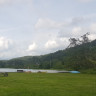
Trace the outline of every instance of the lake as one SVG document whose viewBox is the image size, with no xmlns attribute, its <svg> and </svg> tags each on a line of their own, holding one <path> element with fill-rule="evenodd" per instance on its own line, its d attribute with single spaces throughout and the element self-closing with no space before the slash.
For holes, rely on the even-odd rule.
<svg viewBox="0 0 96 96">
<path fill-rule="evenodd" d="M 52 70 L 47 70 L 35 69 L 18 69 L 6 68 L 0 68 L 0 72 L 17 72 L 17 70 L 22 70 L 26 72 L 31 72 L 36 73 L 40 72 L 53 73 L 69 73 L 69 71 L 64 71 Z"/>
</svg>

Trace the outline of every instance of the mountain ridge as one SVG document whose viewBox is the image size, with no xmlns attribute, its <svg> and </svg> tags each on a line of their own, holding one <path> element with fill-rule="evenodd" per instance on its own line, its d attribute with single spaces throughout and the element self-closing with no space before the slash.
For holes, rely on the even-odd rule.
<svg viewBox="0 0 96 96">
<path fill-rule="evenodd" d="M 3 68 L 23 68 L 38 69 L 57 69 L 72 70 L 79 70 L 77 71 L 81 70 L 94 69 L 96 68 L 96 40 L 95 40 L 91 42 L 90 42 L 80 45 L 78 45 L 74 47 L 69 48 L 64 50 L 60 50 L 56 52 L 44 55 L 38 56 L 27 56 L 16 58 L 15 58 L 8 60 L 0 60 L 0 67 Z"/>
</svg>

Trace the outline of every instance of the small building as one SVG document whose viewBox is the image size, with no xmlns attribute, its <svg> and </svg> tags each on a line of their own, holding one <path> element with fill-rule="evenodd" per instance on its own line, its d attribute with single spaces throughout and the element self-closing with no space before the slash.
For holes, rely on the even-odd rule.
<svg viewBox="0 0 96 96">
<path fill-rule="evenodd" d="M 24 70 L 17 70 L 17 72 L 21 72 L 20 73 L 24 72 Z"/>
</svg>

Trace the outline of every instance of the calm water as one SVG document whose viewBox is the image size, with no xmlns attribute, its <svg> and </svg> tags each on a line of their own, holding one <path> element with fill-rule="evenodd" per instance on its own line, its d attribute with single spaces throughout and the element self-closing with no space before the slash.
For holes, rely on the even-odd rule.
<svg viewBox="0 0 96 96">
<path fill-rule="evenodd" d="M 0 72 L 17 72 L 17 70 L 22 70 L 26 72 L 30 71 L 34 73 L 41 72 L 54 73 L 67 72 L 69 71 L 64 71 L 52 70 L 44 70 L 32 69 L 17 69 L 5 68 L 0 68 Z"/>
</svg>

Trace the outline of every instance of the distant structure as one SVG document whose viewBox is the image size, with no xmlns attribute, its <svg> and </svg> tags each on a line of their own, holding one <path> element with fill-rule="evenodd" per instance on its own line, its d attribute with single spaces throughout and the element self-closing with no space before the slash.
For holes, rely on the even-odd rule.
<svg viewBox="0 0 96 96">
<path fill-rule="evenodd" d="M 17 72 L 21 73 L 25 71 L 23 70 L 17 70 Z"/>
<path fill-rule="evenodd" d="M 90 41 L 88 37 L 89 33 L 88 31 L 87 33 L 82 36 L 81 37 L 82 40 L 81 41 L 78 37 L 77 39 L 75 38 L 70 38 L 69 41 L 70 43 L 68 47 L 67 48 L 75 47 L 76 46 L 81 44 L 88 43 Z"/>
</svg>

